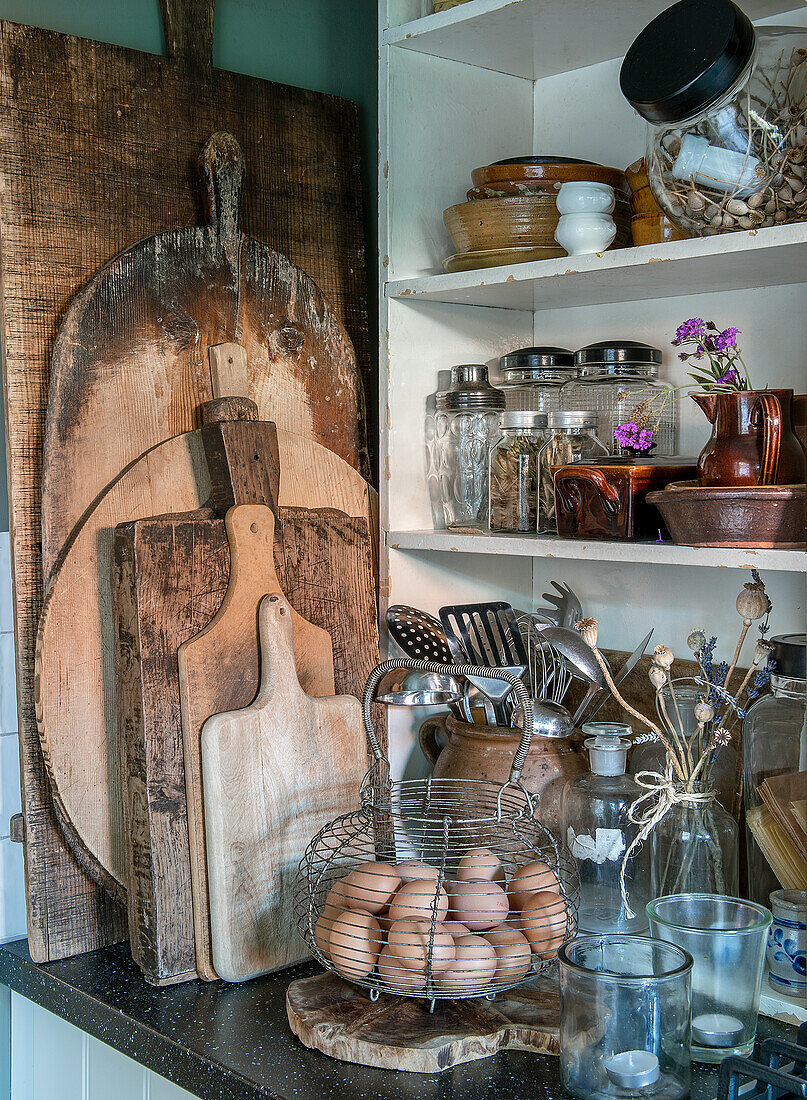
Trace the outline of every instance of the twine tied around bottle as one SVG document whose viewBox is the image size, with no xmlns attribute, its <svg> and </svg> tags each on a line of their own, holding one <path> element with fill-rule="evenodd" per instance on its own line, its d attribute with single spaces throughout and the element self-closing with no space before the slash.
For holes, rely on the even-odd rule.
<svg viewBox="0 0 807 1100">
<path fill-rule="evenodd" d="M 628 920 L 636 917 L 629 904 L 625 880 L 627 864 L 633 853 L 638 850 L 653 830 L 676 804 L 707 805 L 716 799 L 715 791 L 711 789 L 704 791 L 689 791 L 682 784 L 680 778 L 674 778 L 672 761 L 668 757 L 664 774 L 653 771 L 642 771 L 633 776 L 634 781 L 646 791 L 633 802 L 628 812 L 629 821 L 640 826 L 638 834 L 625 851 L 620 870 L 620 886 L 622 901 Z"/>
</svg>

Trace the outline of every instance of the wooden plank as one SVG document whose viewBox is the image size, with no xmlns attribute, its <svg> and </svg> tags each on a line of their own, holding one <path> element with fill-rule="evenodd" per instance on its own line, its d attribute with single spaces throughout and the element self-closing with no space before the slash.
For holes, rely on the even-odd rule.
<svg viewBox="0 0 807 1100">
<path fill-rule="evenodd" d="M 291 606 L 280 593 L 264 596 L 258 611 L 261 675 L 259 693 L 250 707 L 209 717 L 202 729 L 201 742 L 204 807 L 213 961 L 216 973 L 227 981 L 242 981 L 305 959 L 308 951 L 296 928 L 295 884 L 298 865 L 312 836 L 332 819 L 356 807 L 361 779 L 367 767 L 360 701 L 352 696 L 311 697 L 302 690 L 295 669 Z"/>
<path fill-rule="evenodd" d="M 197 973 L 208 981 L 217 979 L 211 952 L 201 759 L 201 731 L 206 720 L 212 715 L 249 706 L 257 693 L 260 669 L 257 632 L 257 606 L 264 595 L 283 591 L 275 567 L 275 556 L 284 561 L 282 526 L 277 529 L 280 536 L 276 546 L 276 524 L 271 510 L 263 506 L 241 504 L 228 510 L 225 521 L 230 564 L 228 584 L 221 606 L 203 630 L 181 644 L 177 653 L 192 892 Z M 334 695 L 334 655 L 330 635 L 298 614 L 292 606 L 291 615 L 294 632 L 294 657 L 297 677 L 303 690 L 314 697 Z M 300 562 L 298 574 L 317 564 L 314 558 Z M 314 523 L 316 513 L 303 513 L 303 522 Z M 169 577 L 182 576 L 172 570 Z"/>
<path fill-rule="evenodd" d="M 24 793 L 29 945 L 37 962 L 91 949 L 121 937 L 124 927 L 121 912 L 80 868 L 59 831 L 51 801 L 36 731 L 34 707 L 34 647 L 42 595 L 39 509 L 42 444 L 50 360 L 58 325 L 69 303 L 86 280 L 120 250 L 162 228 L 196 224 L 201 216 L 195 168 L 197 153 L 212 132 L 226 130 L 236 135 L 249 167 L 243 198 L 242 230 L 278 250 L 307 272 L 325 293 L 350 336 L 366 378 L 370 369 L 366 306 L 356 107 L 346 101 L 210 68 L 201 80 L 193 64 L 3 22 L 0 26 L 0 162 L 3 325 L 10 510 L 15 593 L 19 720 Z M 358 426 L 358 447 L 363 456 L 363 427 Z"/>
</svg>

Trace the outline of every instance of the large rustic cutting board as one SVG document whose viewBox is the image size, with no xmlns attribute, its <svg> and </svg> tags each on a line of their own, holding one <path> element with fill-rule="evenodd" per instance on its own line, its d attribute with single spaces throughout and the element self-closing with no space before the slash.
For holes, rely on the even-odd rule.
<svg viewBox="0 0 807 1100">
<path fill-rule="evenodd" d="M 298 865 L 311 838 L 329 821 L 355 807 L 367 761 L 360 702 L 352 696 L 311 697 L 301 688 L 295 669 L 291 606 L 278 592 L 263 597 L 258 614 L 261 666 L 260 692 L 248 708 L 209 717 L 202 728 L 201 747 L 213 963 L 217 974 L 226 981 L 242 981 L 305 959 L 308 952 L 297 930 L 295 915 L 295 882 Z"/>
<path fill-rule="evenodd" d="M 41 457 L 51 355 L 59 323 L 72 298 L 96 271 L 124 248 L 162 229 L 200 224 L 201 215 L 196 167 L 198 152 L 212 133 L 224 129 L 236 136 L 249 168 L 244 191 L 242 231 L 282 252 L 311 276 L 329 299 L 353 342 L 363 373 L 370 374 L 356 107 L 347 101 L 214 69 L 210 64 L 212 3 L 163 0 L 168 58 L 0 22 L 0 228 L 4 355 L 20 732 L 23 784 L 29 947 L 38 962 L 96 948 L 125 934 L 122 912 L 78 866 L 56 823 L 36 731 L 34 708 L 34 649 L 42 592 L 40 501 Z M 357 452 L 363 452 L 363 424 L 344 426 L 355 435 Z"/>
<path fill-rule="evenodd" d="M 201 508 L 211 494 L 201 429 L 158 445 L 115 480 L 73 535 L 56 565 L 41 616 L 37 644 L 36 704 L 39 732 L 58 816 L 85 868 L 115 896 L 124 897 L 125 864 L 116 727 L 113 594 L 111 585 L 114 530 L 118 523 L 171 513 L 185 513 Z M 281 475 L 278 501 L 289 507 L 333 507 L 369 518 L 369 489 L 358 473 L 335 455 L 308 439 L 277 429 Z M 197 620 L 193 634 L 205 624 Z"/>
</svg>

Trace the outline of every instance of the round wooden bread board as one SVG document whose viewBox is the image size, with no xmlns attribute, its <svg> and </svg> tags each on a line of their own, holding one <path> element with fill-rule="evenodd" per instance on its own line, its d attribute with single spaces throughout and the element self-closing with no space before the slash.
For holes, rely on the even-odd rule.
<svg viewBox="0 0 807 1100">
<path fill-rule="evenodd" d="M 502 1050 L 519 1050 L 555 1055 L 559 1054 L 559 989 L 555 971 L 497 995 L 495 999 L 438 1000 L 431 1015 L 426 1001 L 383 994 L 373 1003 L 368 991 L 327 972 L 290 983 L 285 1004 L 291 1030 L 305 1046 L 342 1061 L 374 1067 L 433 1074 L 463 1063 L 489 1057 Z"/>
</svg>

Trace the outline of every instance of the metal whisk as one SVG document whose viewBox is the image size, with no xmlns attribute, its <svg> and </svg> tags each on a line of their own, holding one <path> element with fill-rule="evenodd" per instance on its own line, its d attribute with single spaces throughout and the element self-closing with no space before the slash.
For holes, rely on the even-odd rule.
<svg viewBox="0 0 807 1100">
<path fill-rule="evenodd" d="M 541 619 L 531 614 L 523 612 L 517 616 L 517 622 L 528 656 L 527 678 L 532 698 L 562 704 L 571 684 L 573 678 L 566 661 L 543 637 L 541 628 L 546 625 Z"/>
</svg>

